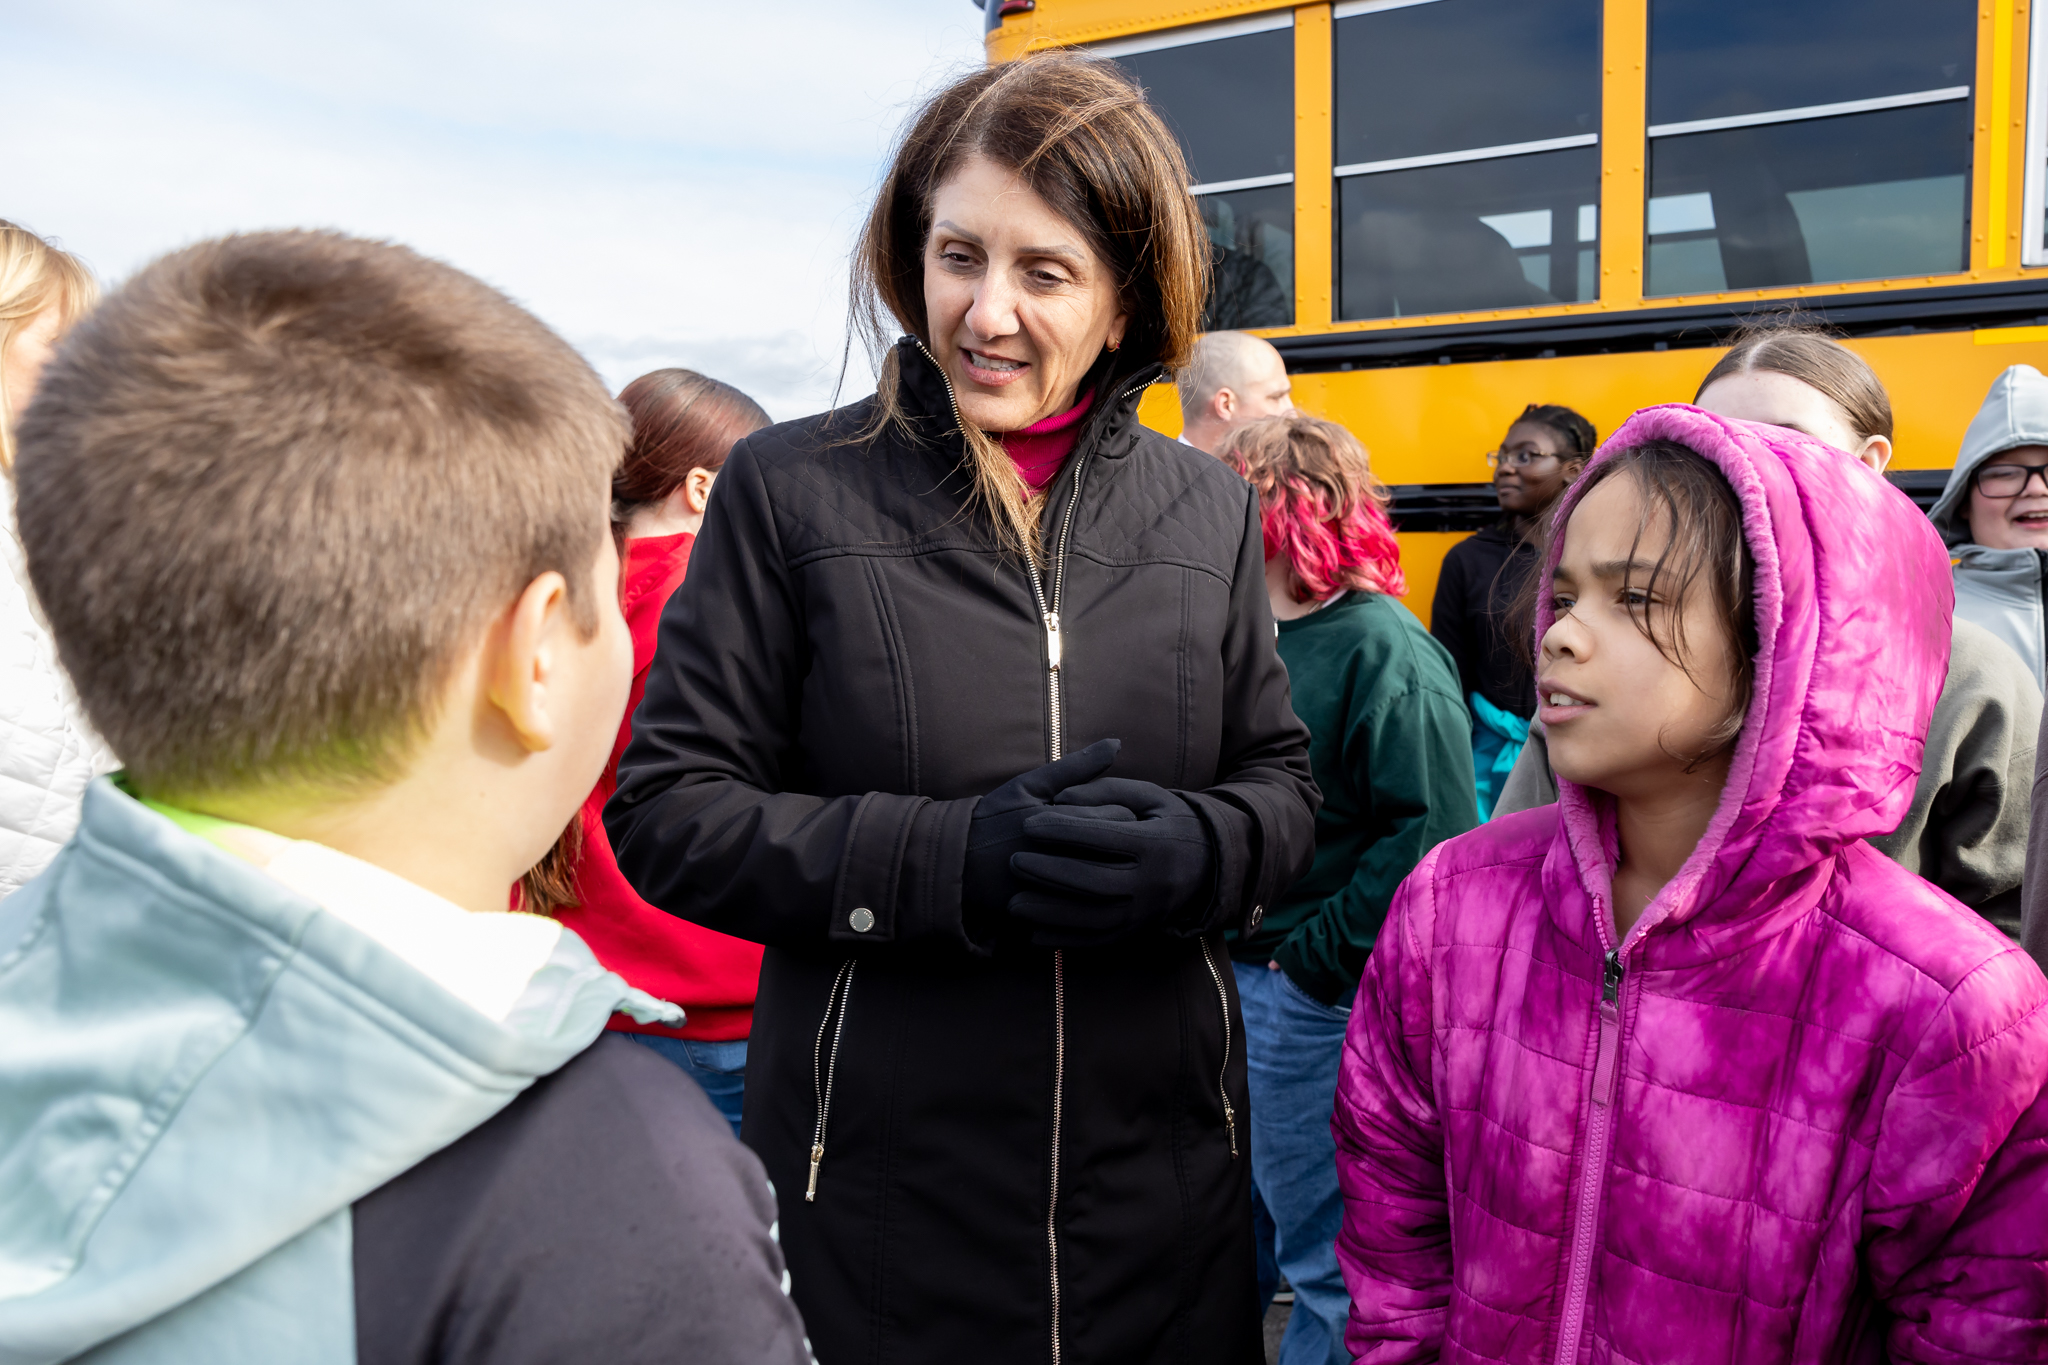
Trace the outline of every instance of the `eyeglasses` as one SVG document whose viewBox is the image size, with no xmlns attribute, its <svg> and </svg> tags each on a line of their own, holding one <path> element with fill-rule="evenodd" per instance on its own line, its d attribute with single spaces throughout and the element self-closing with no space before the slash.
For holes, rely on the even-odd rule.
<svg viewBox="0 0 2048 1365">
<path fill-rule="evenodd" d="M 1517 449 L 1510 451 L 1498 450 L 1486 453 L 1485 459 L 1489 468 L 1497 470 L 1503 467 L 1519 470 L 1546 460 L 1554 460 L 1560 458 L 1552 453 L 1525 449 Z"/>
<path fill-rule="evenodd" d="M 1973 487 L 1989 499 L 2011 499 L 2022 495 L 2034 475 L 2041 476 L 2043 489 L 2048 491 L 2048 465 L 2023 465 L 2000 463 L 1981 466 L 1973 473 Z"/>
</svg>

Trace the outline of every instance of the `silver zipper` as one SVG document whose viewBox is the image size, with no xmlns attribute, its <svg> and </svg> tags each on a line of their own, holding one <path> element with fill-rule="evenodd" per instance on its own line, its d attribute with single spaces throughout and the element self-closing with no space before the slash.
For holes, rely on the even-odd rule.
<svg viewBox="0 0 2048 1365">
<path fill-rule="evenodd" d="M 1063 1110 L 1065 1005 L 1064 996 L 1064 950 L 1055 950 L 1053 977 L 1055 1013 L 1055 1073 L 1052 1100 L 1052 1128 L 1050 1154 L 1050 1189 L 1047 1224 L 1050 1284 L 1051 1365 L 1060 1365 L 1062 1347 L 1060 1315 L 1061 1288 L 1056 1223 L 1056 1213 L 1059 1184 Z"/>
<path fill-rule="evenodd" d="M 1074 516 L 1080 500 L 1088 456 L 1084 451 L 1075 465 L 1073 487 L 1054 543 L 1052 588 L 1049 599 L 1039 567 L 1030 555 L 1025 556 L 1027 574 L 1046 637 L 1050 760 L 1064 757 L 1062 670 L 1064 647 L 1059 611 L 1062 599 L 1066 553 Z M 1052 1365 L 1060 1365 L 1062 1354 L 1060 1319 L 1061 1292 L 1056 1221 L 1062 1132 L 1065 1040 L 1064 950 L 1054 950 L 1053 979 L 1055 1013 L 1055 1056 L 1047 1229 L 1050 1287 L 1050 1344 Z M 955 391 L 944 368 L 919 340 L 916 346 L 938 373 L 947 391 L 957 430 L 962 427 Z M 1120 404 L 1145 385 L 1138 383 L 1127 388 L 1114 402 Z M 1236 1155 L 1233 1119 L 1231 1130 L 1232 1155 Z M 1226 999 L 1226 1063 L 1229 1028 Z M 821 1146 L 814 1148 L 814 1179 L 816 1158 L 823 1152 Z M 1226 1115 L 1231 1110 L 1225 1097 Z"/>
<path fill-rule="evenodd" d="M 1233 1039 L 1233 1032 L 1229 1012 L 1227 992 L 1221 972 L 1212 954 L 1210 941 L 1206 937 L 1200 940 L 1203 956 L 1217 991 L 1222 1014 L 1224 1033 L 1224 1050 L 1218 1078 L 1218 1088 L 1226 1124 L 1231 1157 L 1234 1161 L 1239 1154 L 1235 1134 L 1234 1109 L 1227 1092 L 1227 1077 Z"/>
<path fill-rule="evenodd" d="M 828 996 L 827 1006 L 814 1047 L 814 1090 L 817 1112 L 805 1197 L 806 1202 L 815 1202 L 821 1164 L 824 1156 L 829 1107 L 836 1064 L 850 992 L 851 979 L 856 963 L 851 957 L 840 964 Z M 833 1035 L 829 1057 L 825 1056 L 824 1043 L 828 1027 Z M 838 1021 L 834 1025 L 835 1008 Z"/>
</svg>

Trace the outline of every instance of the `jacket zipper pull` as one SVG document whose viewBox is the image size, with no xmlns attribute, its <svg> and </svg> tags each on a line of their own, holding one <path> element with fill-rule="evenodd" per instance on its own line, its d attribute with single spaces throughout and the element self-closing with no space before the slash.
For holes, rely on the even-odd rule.
<svg viewBox="0 0 2048 1365">
<path fill-rule="evenodd" d="M 813 1144 L 810 1156 L 808 1182 L 805 1198 L 806 1202 L 815 1202 L 820 1168 L 824 1151 L 823 1143 Z"/>
<path fill-rule="evenodd" d="M 1593 1093 L 1594 1104 L 1604 1109 L 1614 1104 L 1615 1081 L 1618 1073 L 1619 1027 L 1618 995 L 1623 975 L 1623 967 L 1618 949 L 1606 954 L 1602 991 L 1602 1003 L 1599 1009 L 1599 1043 L 1596 1060 Z"/>
<path fill-rule="evenodd" d="M 1235 1134 L 1234 1109 L 1226 1094 L 1223 1098 L 1223 1107 L 1226 1123 L 1231 1158 L 1235 1160 L 1238 1156 L 1238 1150 Z"/>
<path fill-rule="evenodd" d="M 1044 614 L 1044 625 L 1046 629 L 1049 664 L 1049 671 L 1058 672 L 1062 663 L 1063 645 L 1060 620 L 1057 612 L 1049 611 Z"/>
</svg>

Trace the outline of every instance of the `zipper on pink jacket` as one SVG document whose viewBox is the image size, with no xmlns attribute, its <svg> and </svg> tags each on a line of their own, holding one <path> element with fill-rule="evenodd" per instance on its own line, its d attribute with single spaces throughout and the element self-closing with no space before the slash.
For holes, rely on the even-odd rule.
<svg viewBox="0 0 2048 1365">
<path fill-rule="evenodd" d="M 1556 1365 L 1576 1365 L 1585 1319 L 1601 1202 L 1610 1149 L 1620 1041 L 1619 996 L 1624 971 L 1618 948 L 1606 954 L 1599 1010 L 1599 1040 L 1592 1083 L 1591 1107 L 1585 1151 L 1577 1182 L 1576 1214 L 1566 1292 L 1560 1320 Z"/>
</svg>

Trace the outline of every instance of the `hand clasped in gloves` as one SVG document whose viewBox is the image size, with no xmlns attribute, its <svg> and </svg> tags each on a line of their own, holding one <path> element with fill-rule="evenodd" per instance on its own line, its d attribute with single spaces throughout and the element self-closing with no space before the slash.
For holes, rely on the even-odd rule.
<svg viewBox="0 0 2048 1365">
<path fill-rule="evenodd" d="M 1068 756 L 1022 774 L 980 798 L 972 813 L 962 883 L 962 906 L 969 916 L 984 918 L 1005 911 L 1020 888 L 1012 869 L 1012 857 L 1033 846 L 1023 829 L 1029 816 L 1051 809 L 1051 801 L 1065 789 L 1100 777 L 1109 769 L 1121 747 L 1120 740 L 1106 738 Z"/>
<path fill-rule="evenodd" d="M 1062 790 L 1053 804 L 1028 815 L 1022 825 L 1031 847 L 1012 856 L 1011 866 L 1023 888 L 1009 903 L 1010 915 L 1034 924 L 1033 943 L 1041 947 L 1080 947 L 1112 943 L 1160 923 L 1205 901 L 1212 888 L 1214 854 L 1208 829 L 1198 813 L 1182 798 L 1154 783 L 1128 779 L 1102 778 Z"/>
</svg>

